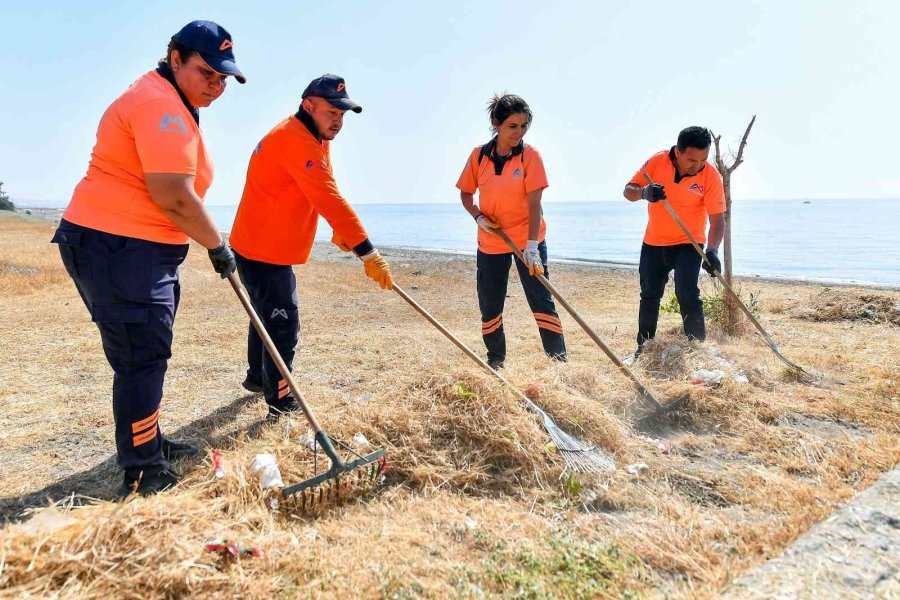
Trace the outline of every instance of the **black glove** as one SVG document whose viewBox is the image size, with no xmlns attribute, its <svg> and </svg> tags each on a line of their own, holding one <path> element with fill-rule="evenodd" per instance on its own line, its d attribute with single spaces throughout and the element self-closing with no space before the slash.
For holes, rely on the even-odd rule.
<svg viewBox="0 0 900 600">
<path fill-rule="evenodd" d="M 207 250 L 214 269 L 218 273 L 220 273 L 222 278 L 226 278 L 236 270 L 236 264 L 234 255 L 229 247 L 223 241 L 216 249 Z"/>
<path fill-rule="evenodd" d="M 721 273 L 722 270 L 721 263 L 717 255 L 717 250 L 709 248 L 711 249 L 706 250 L 705 255 L 706 259 L 702 263 L 703 268 L 712 276 L 717 272 Z"/>
<path fill-rule="evenodd" d="M 663 185 L 654 183 L 641 188 L 641 198 L 649 202 L 653 203 L 666 198 L 665 190 Z"/>
</svg>

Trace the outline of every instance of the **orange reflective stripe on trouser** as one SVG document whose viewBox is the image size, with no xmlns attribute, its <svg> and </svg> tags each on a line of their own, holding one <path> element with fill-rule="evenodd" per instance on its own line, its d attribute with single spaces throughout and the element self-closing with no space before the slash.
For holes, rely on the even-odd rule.
<svg viewBox="0 0 900 600">
<path fill-rule="evenodd" d="M 155 423 L 151 430 L 149 430 L 141 434 L 133 436 L 133 445 L 136 447 L 151 441 L 157 437 L 158 427 Z"/>
<path fill-rule="evenodd" d="M 493 319 L 486 321 L 482 323 L 482 335 L 488 335 L 496 331 L 502 326 L 502 315 L 499 315 Z"/>
<path fill-rule="evenodd" d="M 280 379 L 278 383 L 278 398 L 280 399 L 286 397 L 290 393 L 290 389 L 285 379 Z"/>
<path fill-rule="evenodd" d="M 563 334 L 561 323 L 558 317 L 545 313 L 533 313 L 537 323 L 538 327 L 560 334 Z"/>
<path fill-rule="evenodd" d="M 153 414 L 146 418 L 132 424 L 131 429 L 134 434 L 145 430 L 151 425 L 155 427 L 158 420 L 159 412 L 158 408 Z"/>
</svg>

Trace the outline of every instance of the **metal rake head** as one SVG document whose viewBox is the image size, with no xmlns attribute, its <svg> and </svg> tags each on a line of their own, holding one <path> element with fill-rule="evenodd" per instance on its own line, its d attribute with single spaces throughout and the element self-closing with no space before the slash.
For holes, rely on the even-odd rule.
<svg viewBox="0 0 900 600">
<path fill-rule="evenodd" d="M 578 439 L 557 427 L 547 428 L 551 438 L 558 451 L 563 458 L 568 468 L 575 472 L 588 473 L 595 473 L 611 472 L 615 470 L 615 461 L 608 453 L 592 444 L 588 444 Z"/>
<path fill-rule="evenodd" d="M 283 489 L 283 495 L 291 507 L 301 513 L 315 514 L 341 504 L 351 499 L 368 496 L 384 483 L 386 473 L 389 469 L 384 451 L 379 451 L 351 462 L 334 465 L 327 471 L 298 484 Z"/>
</svg>

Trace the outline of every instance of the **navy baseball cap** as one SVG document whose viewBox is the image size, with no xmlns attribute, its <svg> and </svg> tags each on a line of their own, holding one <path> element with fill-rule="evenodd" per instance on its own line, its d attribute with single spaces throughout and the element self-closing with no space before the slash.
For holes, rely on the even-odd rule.
<svg viewBox="0 0 900 600">
<path fill-rule="evenodd" d="M 234 76 L 237 81 L 242 84 L 246 82 L 246 78 L 238 68 L 235 61 L 231 36 L 226 30 L 215 22 L 203 20 L 196 20 L 186 25 L 172 37 L 172 40 L 189 48 L 199 53 L 201 57 L 211 68 L 220 73 Z"/>
<path fill-rule="evenodd" d="M 345 80 L 340 76 L 332 74 L 325 74 L 311 81 L 304 91 L 302 95 L 304 99 L 311 96 L 321 97 L 326 100 L 333 106 L 342 110 L 351 110 L 356 113 L 362 112 L 362 107 L 350 100 L 346 88 Z"/>
</svg>

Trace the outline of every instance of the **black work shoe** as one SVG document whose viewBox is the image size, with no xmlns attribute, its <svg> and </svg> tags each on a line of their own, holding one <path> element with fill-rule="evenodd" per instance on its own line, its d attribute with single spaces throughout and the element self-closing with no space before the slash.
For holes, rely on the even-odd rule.
<svg viewBox="0 0 900 600">
<path fill-rule="evenodd" d="M 262 393 L 264 389 L 262 382 L 254 379 L 251 379 L 249 374 L 242 383 L 242 387 L 249 391 L 253 393 Z"/>
<path fill-rule="evenodd" d="M 505 365 L 504 364 L 504 360 L 488 360 L 488 364 L 492 369 L 497 370 L 503 369 Z"/>
<path fill-rule="evenodd" d="M 179 480 L 177 474 L 168 468 L 164 468 L 155 472 L 144 472 L 138 471 L 137 475 L 130 474 L 126 471 L 123 482 L 116 494 L 117 499 L 125 499 L 134 493 L 138 494 L 145 497 L 150 496 L 175 486 Z"/>
<path fill-rule="evenodd" d="M 276 405 L 274 404 L 268 404 L 268 413 L 266 419 L 269 421 L 276 421 L 281 417 L 286 414 L 301 410 L 301 406 L 293 397 L 287 402 L 280 403 Z"/>
<path fill-rule="evenodd" d="M 201 455 L 202 451 L 199 447 L 184 443 L 177 442 L 163 436 L 162 445 L 162 450 L 163 456 L 166 460 L 170 461 L 182 458 L 195 458 Z"/>
</svg>

